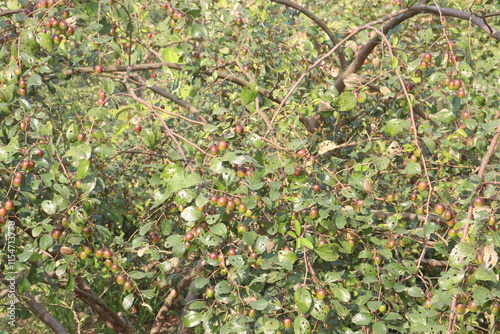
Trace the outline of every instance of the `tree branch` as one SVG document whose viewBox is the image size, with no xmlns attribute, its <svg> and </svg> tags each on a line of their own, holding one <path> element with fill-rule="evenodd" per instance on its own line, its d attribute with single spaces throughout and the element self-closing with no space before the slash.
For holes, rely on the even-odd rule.
<svg viewBox="0 0 500 334">
<path fill-rule="evenodd" d="M 52 329 L 54 333 L 59 334 L 68 334 L 68 332 L 61 323 L 45 310 L 43 306 L 38 303 L 30 293 L 28 291 L 24 292 L 24 296 L 23 300 L 27 303 L 31 311 L 43 322 Z"/>
<path fill-rule="evenodd" d="M 168 312 L 172 307 L 175 300 L 184 290 L 198 274 L 203 267 L 205 263 L 204 261 L 198 261 L 198 264 L 180 281 L 176 287 L 172 289 L 168 297 L 164 301 L 162 306 L 157 314 L 155 321 L 151 329 L 150 334 L 157 334 L 161 333 L 164 328 L 164 324 L 167 318 Z"/>
<path fill-rule="evenodd" d="M 496 40 L 500 41 L 500 31 L 490 27 L 483 18 L 469 12 L 466 12 L 455 9 L 449 8 L 444 8 L 432 6 L 428 6 L 419 4 L 410 8 L 420 13 L 429 13 L 431 14 L 449 17 L 454 17 L 463 20 L 469 21 L 485 32 Z"/>
<path fill-rule="evenodd" d="M 478 177 L 482 180 L 487 166 L 489 162 L 491 157 L 495 151 L 500 137 L 500 125 L 496 128 L 496 132 L 491 141 L 488 150 L 483 159 L 478 173 Z M 458 301 L 458 295 L 454 295 L 452 300 L 450 313 L 449 318 L 448 334 L 454 333 L 454 327 L 456 319 L 455 309 Z M 460 242 L 464 242 L 468 236 L 470 225 L 469 223 L 466 223 L 463 228 L 463 235 Z M 469 222 L 473 217 L 473 206 L 470 202 L 466 218 Z M 478 187 L 480 187 L 482 183 L 480 181 Z"/>
<path fill-rule="evenodd" d="M 283 5 L 294 9 L 304 14 L 318 25 L 328 36 L 332 42 L 334 46 L 340 43 L 339 39 L 335 35 L 324 22 L 308 10 L 301 6 L 290 1 L 286 0 L 270 0 L 273 2 L 278 3 Z M 337 50 L 337 54 L 339 58 L 341 68 L 345 70 L 347 63 L 342 46 Z"/>
<path fill-rule="evenodd" d="M 75 280 L 77 287 L 75 287 L 74 291 L 77 296 L 91 307 L 105 323 L 109 328 L 120 334 L 135 334 L 136 330 L 130 321 L 125 318 L 118 315 L 94 293 L 82 277 L 76 275 Z"/>
</svg>

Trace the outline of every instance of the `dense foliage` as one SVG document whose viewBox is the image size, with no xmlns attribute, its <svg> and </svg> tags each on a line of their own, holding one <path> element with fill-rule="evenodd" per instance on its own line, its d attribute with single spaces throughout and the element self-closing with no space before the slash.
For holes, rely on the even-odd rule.
<svg viewBox="0 0 500 334">
<path fill-rule="evenodd" d="M 311 0 L 298 4 L 285 0 L 230 1 L 184 0 L 167 2 L 123 0 L 9 0 L 0 5 L 0 223 L 3 232 L 0 237 L 0 333 L 34 332 L 79 333 L 279 333 L 493 333 L 498 331 L 499 287 L 500 152 L 497 143 L 500 132 L 500 34 L 498 30 L 500 6 L 496 0 L 411 2 L 381 0 L 370 2 Z"/>
</svg>

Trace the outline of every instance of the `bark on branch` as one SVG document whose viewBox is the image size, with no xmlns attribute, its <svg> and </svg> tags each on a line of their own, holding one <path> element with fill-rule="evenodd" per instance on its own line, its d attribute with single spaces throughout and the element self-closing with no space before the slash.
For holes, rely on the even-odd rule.
<svg viewBox="0 0 500 334">
<path fill-rule="evenodd" d="M 54 333 L 59 334 L 67 334 L 69 333 L 60 322 L 56 319 L 49 313 L 45 309 L 42 305 L 38 303 L 35 299 L 30 293 L 26 291 L 23 299 L 26 303 L 35 316 L 51 328 Z"/>
<path fill-rule="evenodd" d="M 294 9 L 304 14 L 318 25 L 328 36 L 331 40 L 334 46 L 340 43 L 339 39 L 335 35 L 324 22 L 315 15 L 305 8 L 299 5 L 287 0 L 270 0 L 273 2 L 278 3 L 283 5 Z M 343 69 L 347 67 L 347 62 L 345 58 L 344 52 L 342 46 L 337 50 L 337 54 L 339 58 L 341 68 Z"/>
<path fill-rule="evenodd" d="M 94 293 L 82 277 L 78 276 L 75 278 L 76 286 L 74 291 L 77 297 L 79 298 L 89 305 L 105 323 L 107 327 L 113 330 L 118 334 L 135 334 L 136 330 L 132 323 L 125 318 L 118 315 Z"/>
<path fill-rule="evenodd" d="M 205 263 L 204 261 L 198 261 L 198 263 L 178 284 L 170 293 L 168 297 L 164 301 L 162 306 L 157 314 L 155 321 L 149 334 L 158 334 L 162 332 L 165 328 L 165 324 L 169 310 L 171 309 L 176 298 L 188 287 L 192 280 L 196 277 L 203 267 Z"/>
</svg>

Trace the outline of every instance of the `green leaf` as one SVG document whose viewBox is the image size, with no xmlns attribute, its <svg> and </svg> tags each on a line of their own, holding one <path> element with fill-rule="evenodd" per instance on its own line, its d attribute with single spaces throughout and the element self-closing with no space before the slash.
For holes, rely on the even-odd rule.
<svg viewBox="0 0 500 334">
<path fill-rule="evenodd" d="M 376 323 L 372 326 L 373 334 L 384 334 L 388 333 L 387 329 L 384 323 Z"/>
<path fill-rule="evenodd" d="M 55 214 L 57 210 L 57 206 L 55 202 L 47 200 L 45 201 L 43 201 L 41 205 L 42 209 L 48 214 L 51 215 Z"/>
<path fill-rule="evenodd" d="M 39 242 L 41 248 L 44 250 L 46 250 L 52 246 L 53 244 L 53 240 L 52 235 L 42 235 Z"/>
<path fill-rule="evenodd" d="M 54 50 L 53 40 L 51 36 L 50 35 L 46 33 L 38 32 L 36 35 L 36 40 L 39 45 L 45 49 L 50 52 L 53 52 Z"/>
<path fill-rule="evenodd" d="M 265 252 L 267 250 L 267 246 L 269 243 L 269 237 L 265 236 L 261 236 L 256 240 L 255 245 L 255 250 L 257 254 L 261 254 Z"/>
<path fill-rule="evenodd" d="M 460 268 L 469 263 L 476 257 L 476 251 L 471 243 L 465 242 L 461 242 L 455 246 L 450 253 L 449 260 L 449 265 L 453 268 Z"/>
<path fill-rule="evenodd" d="M 298 311 L 303 314 L 308 313 L 312 305 L 312 299 L 311 292 L 307 289 L 299 287 L 295 292 L 294 295 L 294 300 Z"/>
<path fill-rule="evenodd" d="M 203 318 L 202 313 L 190 310 L 185 314 L 185 316 L 183 318 L 183 326 L 188 328 L 193 327 L 197 325 L 201 322 Z"/>
<path fill-rule="evenodd" d="M 214 288 L 215 292 L 219 295 L 226 294 L 230 293 L 232 290 L 232 285 L 226 280 L 221 280 L 223 281 L 218 282 Z"/>
<path fill-rule="evenodd" d="M 168 62 L 177 63 L 179 59 L 179 57 L 175 51 L 171 48 L 163 48 L 162 50 L 161 48 L 161 53 L 163 60 Z"/>
<path fill-rule="evenodd" d="M 261 311 L 266 309 L 268 305 L 268 301 L 262 298 L 261 298 L 256 301 L 254 301 L 250 303 L 250 307 L 251 307 L 256 310 Z"/>
<path fill-rule="evenodd" d="M 340 286 L 334 285 L 332 285 L 332 291 L 335 298 L 342 302 L 346 303 L 350 301 L 351 297 L 349 290 Z"/>
<path fill-rule="evenodd" d="M 257 84 L 252 84 L 242 88 L 240 96 L 240 98 L 244 106 L 246 106 L 255 100 L 255 99 L 258 95 L 258 88 Z"/>
<path fill-rule="evenodd" d="M 321 321 L 326 321 L 330 308 L 323 300 L 316 299 L 315 298 L 313 307 L 311 310 L 310 314 L 315 318 Z"/>
<path fill-rule="evenodd" d="M 309 249 L 314 249 L 314 246 L 313 245 L 308 239 L 304 238 L 298 238 L 297 241 L 300 242 L 301 245 Z"/>
<path fill-rule="evenodd" d="M 317 253 L 323 260 L 328 261 L 333 261 L 337 260 L 339 256 L 338 251 L 338 246 L 334 244 L 326 244 L 316 248 Z"/>
<path fill-rule="evenodd" d="M 356 325 L 363 326 L 369 325 L 373 320 L 373 318 L 371 314 L 367 312 L 359 312 L 361 313 L 357 313 L 352 319 L 352 322 L 356 324 Z"/>
<path fill-rule="evenodd" d="M 398 119 L 392 119 L 388 121 L 384 127 L 384 133 L 389 136 L 394 138 L 397 134 L 403 130 L 403 124 L 402 120 Z"/>
<path fill-rule="evenodd" d="M 338 99 L 338 103 L 341 111 L 346 111 L 350 110 L 356 106 L 357 100 L 356 96 L 350 91 L 345 91 L 340 94 L 340 95 Z"/>
<path fill-rule="evenodd" d="M 247 264 L 241 255 L 236 255 L 234 256 L 229 256 L 227 260 L 230 265 L 236 268 L 241 268 Z"/>
<path fill-rule="evenodd" d="M 309 334 L 311 331 L 311 326 L 307 320 L 307 319 L 302 316 L 297 316 L 294 320 L 294 334 Z"/>
<path fill-rule="evenodd" d="M 193 222 L 198 220 L 199 219 L 203 216 L 203 212 L 197 209 L 199 208 L 192 206 L 190 206 L 186 208 L 181 212 L 181 217 L 185 220 L 189 222 Z"/>
<path fill-rule="evenodd" d="M 132 306 L 135 299 L 134 294 L 131 293 L 124 297 L 123 302 L 122 300 L 122 305 L 125 310 L 129 310 Z"/>
</svg>

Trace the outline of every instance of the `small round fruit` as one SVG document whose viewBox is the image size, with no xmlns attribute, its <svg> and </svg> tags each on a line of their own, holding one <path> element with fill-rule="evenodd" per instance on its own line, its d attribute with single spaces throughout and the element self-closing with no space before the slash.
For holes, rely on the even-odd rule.
<svg viewBox="0 0 500 334">
<path fill-rule="evenodd" d="M 316 291 L 316 297 L 321 300 L 323 300 L 325 298 L 326 294 L 326 290 L 322 289 L 320 289 Z"/>
<path fill-rule="evenodd" d="M 496 315 L 497 314 L 498 314 L 500 307 L 499 303 L 497 302 L 492 302 L 490 306 L 490 311 L 491 313 Z"/>
<path fill-rule="evenodd" d="M 218 154 L 219 149 L 218 149 L 217 145 L 213 144 L 214 145 L 211 145 L 209 149 L 211 154 L 215 155 Z"/>
<path fill-rule="evenodd" d="M 79 133 L 77 136 L 77 140 L 80 141 L 84 141 L 86 137 L 84 133 Z"/>
<path fill-rule="evenodd" d="M 482 206 L 484 205 L 484 201 L 483 198 L 477 197 L 475 199 L 474 197 L 473 203 L 473 207 L 477 207 Z"/>
<path fill-rule="evenodd" d="M 95 256 L 97 258 L 101 258 L 103 256 L 104 250 L 102 249 L 98 249 L 97 251 L 96 249 Z"/>
<path fill-rule="evenodd" d="M 454 81 L 453 79 L 452 85 L 454 90 L 458 90 L 462 85 L 462 80 L 460 79 L 455 79 Z"/>
<path fill-rule="evenodd" d="M 298 158 L 300 158 L 306 155 L 307 154 L 307 150 L 303 148 L 304 149 L 300 149 L 295 152 L 295 156 Z"/>
<path fill-rule="evenodd" d="M 389 243 L 387 244 L 389 248 L 393 248 L 397 245 L 397 241 L 395 239 L 391 239 L 387 242 Z"/>
<path fill-rule="evenodd" d="M 103 256 L 108 259 L 112 258 L 113 254 L 112 253 L 109 249 L 106 249 L 105 251 L 104 249 Z"/>
<path fill-rule="evenodd" d="M 456 96 L 461 99 L 465 97 L 465 95 L 466 95 L 464 90 L 463 89 L 459 89 L 456 93 Z"/>
<path fill-rule="evenodd" d="M 445 211 L 443 215 L 443 216 L 447 222 L 448 221 L 449 221 L 453 219 L 453 213 L 450 211 Z"/>
<path fill-rule="evenodd" d="M 396 197 L 395 194 L 391 193 L 392 194 L 388 194 L 387 197 L 387 201 L 390 202 L 394 202 Z"/>
<path fill-rule="evenodd" d="M 188 232 L 187 234 L 186 232 L 185 238 L 184 236 L 185 241 L 192 241 L 194 238 L 194 234 L 192 232 Z"/>
<path fill-rule="evenodd" d="M 292 327 L 292 324 L 293 322 L 291 318 L 286 318 L 284 319 L 283 320 L 283 325 L 285 329 L 288 329 Z"/>
<path fill-rule="evenodd" d="M 427 298 L 424 302 L 424 304 L 423 304 L 425 308 L 429 309 L 433 306 L 432 305 L 431 299 Z"/>
<path fill-rule="evenodd" d="M 488 224 L 489 226 L 493 226 L 495 225 L 497 220 L 495 215 L 491 215 L 488 220 Z"/>
<path fill-rule="evenodd" d="M 241 125 L 236 125 L 235 130 L 236 133 L 241 135 L 241 133 L 242 135 L 244 131 L 244 127 Z"/>
<path fill-rule="evenodd" d="M 217 145 L 218 150 L 221 151 L 225 151 L 227 149 L 228 145 L 229 144 L 225 141 L 219 141 Z"/>
<path fill-rule="evenodd" d="M 481 265 L 484 261 L 484 257 L 482 252 L 478 250 L 476 254 L 476 256 L 474 260 L 474 264 L 479 265 Z"/>
<path fill-rule="evenodd" d="M 113 263 L 110 268 L 110 271 L 113 272 L 118 272 L 120 268 L 118 264 L 117 263 Z"/>
<path fill-rule="evenodd" d="M 82 250 L 79 254 L 79 258 L 82 260 L 86 260 L 88 255 L 83 251 Z"/>
<path fill-rule="evenodd" d="M 60 238 L 62 233 L 63 232 L 59 229 L 54 229 L 51 234 L 52 234 L 53 239 L 57 239 L 56 240 Z M 0 216 L 1 218 L 1 214 Z"/>
<path fill-rule="evenodd" d="M 106 267 L 110 268 L 110 266 L 111 268 L 113 264 L 113 260 L 111 259 L 105 259 L 104 263 Z"/>
<path fill-rule="evenodd" d="M 456 305 L 456 309 L 455 310 L 458 315 L 462 315 L 465 314 L 466 310 L 466 305 L 462 303 L 460 303 Z"/>
<path fill-rule="evenodd" d="M 379 312 L 381 313 L 385 313 L 387 310 L 387 306 L 386 304 L 382 304 L 378 309 Z"/>
<path fill-rule="evenodd" d="M 427 190 L 428 186 L 427 182 L 425 181 L 420 181 L 417 185 L 417 189 L 421 191 L 423 191 Z"/>
<path fill-rule="evenodd" d="M 320 192 L 321 190 L 321 186 L 319 184 L 315 184 L 310 188 L 315 192 Z"/>
<path fill-rule="evenodd" d="M 241 234 L 247 231 L 247 226 L 243 224 L 241 224 L 237 226 L 237 232 Z"/>
<path fill-rule="evenodd" d="M 217 206 L 220 207 L 224 207 L 226 206 L 228 201 L 227 198 L 228 197 L 222 196 L 218 198 L 217 202 Z"/>
<path fill-rule="evenodd" d="M 94 69 L 95 73 L 99 74 L 102 73 L 103 69 L 102 65 L 98 65 L 94 66 Z"/>
<path fill-rule="evenodd" d="M 238 16 L 235 21 L 236 25 L 239 26 L 243 25 L 243 20 L 241 16 Z"/>
<path fill-rule="evenodd" d="M 129 291 L 132 290 L 133 286 L 132 282 L 127 280 L 127 281 L 124 282 L 123 287 L 125 291 Z"/>
<path fill-rule="evenodd" d="M 215 290 L 213 288 L 209 287 L 207 287 L 205 293 L 206 293 L 206 297 L 209 298 L 213 298 L 215 294 Z"/>
<path fill-rule="evenodd" d="M 83 247 L 83 251 L 88 255 L 90 255 L 93 251 L 93 250 L 92 246 L 88 245 L 86 245 Z"/>
<path fill-rule="evenodd" d="M 432 55 L 429 53 L 425 53 L 427 54 L 424 54 L 423 58 L 422 58 L 424 62 L 428 62 L 427 63 L 431 61 L 432 59 Z"/>
<path fill-rule="evenodd" d="M 153 243 L 157 243 L 159 239 L 159 235 L 157 233 L 153 232 L 150 235 L 150 241 Z"/>
<path fill-rule="evenodd" d="M 434 210 L 436 214 L 441 215 L 445 212 L 445 206 L 443 204 L 439 203 L 435 205 Z"/>
<path fill-rule="evenodd" d="M 470 300 L 467 305 L 468 310 L 471 312 L 477 312 L 478 308 L 478 306 L 475 302 L 474 300 Z"/>
<path fill-rule="evenodd" d="M 92 229 L 89 227 L 84 227 L 81 232 L 83 236 L 87 238 L 91 236 L 92 234 Z"/>
<path fill-rule="evenodd" d="M 373 259 L 375 264 L 376 266 L 377 264 L 377 266 L 381 264 L 383 260 L 381 256 L 379 255 L 375 255 Z"/>
<path fill-rule="evenodd" d="M 15 67 L 13 71 L 15 75 L 19 77 L 22 73 L 22 69 L 19 67 Z"/>
<path fill-rule="evenodd" d="M 118 274 L 116 277 L 116 282 L 118 285 L 122 285 L 124 284 L 126 279 L 124 275 L 122 274 Z"/>
<path fill-rule="evenodd" d="M 135 124 L 134 127 L 134 132 L 139 133 L 141 132 L 142 128 L 143 127 L 139 124 Z"/>
<path fill-rule="evenodd" d="M 314 209 L 310 209 L 309 213 L 309 217 L 312 219 L 313 219 L 317 218 L 319 214 L 318 210 L 313 208 Z"/>
<path fill-rule="evenodd" d="M 14 202 L 11 200 L 6 200 L 4 204 L 4 208 L 8 211 L 10 211 L 14 209 Z"/>
<path fill-rule="evenodd" d="M 233 256 L 237 254 L 236 250 L 234 248 L 230 248 L 228 251 L 228 255 L 231 256 Z"/>
<path fill-rule="evenodd" d="M 242 203 L 238 205 L 237 210 L 238 212 L 244 214 L 242 213 L 246 213 L 247 209 L 247 207 L 245 203 Z"/>
</svg>

